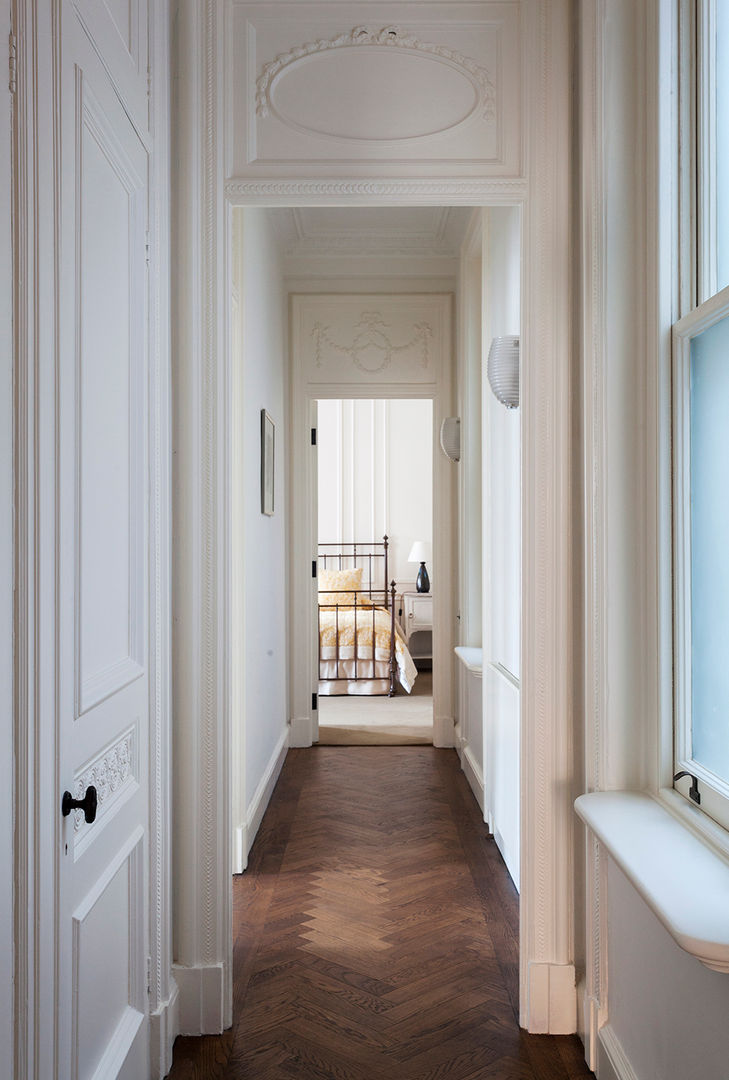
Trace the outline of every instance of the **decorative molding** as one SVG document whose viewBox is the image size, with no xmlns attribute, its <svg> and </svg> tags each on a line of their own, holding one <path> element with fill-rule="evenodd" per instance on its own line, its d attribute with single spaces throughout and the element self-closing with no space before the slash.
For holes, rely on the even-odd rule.
<svg viewBox="0 0 729 1080">
<path fill-rule="evenodd" d="M 570 90 L 569 5 L 561 0 L 537 0 L 526 30 L 526 106 L 530 193 L 524 216 L 524 255 L 522 406 L 522 523 L 523 535 L 521 833 L 520 1022 L 528 1031 L 558 1034 L 576 1030 L 576 987 L 574 973 L 574 818 L 570 796 L 573 771 L 573 677 L 575 637 L 572 588 L 575 553 L 572 494 L 572 355 L 569 301 L 572 258 L 569 192 L 569 96 Z"/>
<path fill-rule="evenodd" d="M 429 345 L 433 332 L 431 326 L 426 322 L 415 324 L 413 336 L 409 342 L 399 345 L 394 344 L 383 331 L 390 328 L 379 312 L 363 312 L 354 329 L 359 331 L 350 345 L 344 345 L 334 341 L 329 334 L 329 328 L 318 322 L 312 328 L 311 335 L 315 348 L 315 363 L 318 368 L 322 367 L 321 345 L 327 345 L 337 353 L 348 356 L 359 370 L 368 375 L 380 373 L 389 367 L 394 355 L 419 347 L 421 355 L 420 363 L 423 368 L 427 368 L 430 362 Z M 382 361 L 375 367 L 367 367 L 361 356 L 367 350 L 376 350 L 382 353 Z"/>
<path fill-rule="evenodd" d="M 361 197 L 390 204 L 394 202 L 409 205 L 421 203 L 436 204 L 447 201 L 451 205 L 489 204 L 493 205 L 519 203 L 526 198 L 527 182 L 524 178 L 444 179 L 387 180 L 347 178 L 313 179 L 250 179 L 232 177 L 225 182 L 225 194 L 232 203 L 239 201 L 245 205 L 254 205 L 257 198 L 271 206 L 278 200 L 288 206 L 293 200 L 304 205 L 309 201 L 319 203 L 322 198 L 341 199 L 344 205 L 353 197 Z"/>
<path fill-rule="evenodd" d="M 170 569 L 171 565 L 171 484 L 170 480 L 171 406 L 169 207 L 170 178 L 169 165 L 170 103 L 169 96 L 170 52 L 168 3 L 156 2 L 149 20 L 149 122 L 155 149 L 151 161 L 151 190 L 149 206 L 149 392 L 149 510 L 150 590 L 148 618 L 149 650 L 149 855 L 149 987 L 151 1080 L 161 1080 L 172 1067 L 172 1046 L 178 1032 L 177 987 L 172 975 L 172 894 L 171 881 L 172 799 L 172 738 L 170 721 L 171 625 Z"/>
<path fill-rule="evenodd" d="M 80 800 L 88 786 L 92 784 L 96 787 L 98 800 L 97 821 L 101 821 L 128 788 L 138 783 L 138 728 L 135 723 L 120 738 L 98 754 L 82 771 L 76 774 L 73 785 L 73 797 Z M 83 836 L 88 830 L 83 811 L 78 809 L 74 812 L 74 821 L 73 825 L 75 838 Z M 98 824 L 93 832 L 98 833 Z"/>
<path fill-rule="evenodd" d="M 270 97 L 276 80 L 287 68 L 307 57 L 337 49 L 373 47 L 392 49 L 428 56 L 443 61 L 465 74 L 477 92 L 482 119 L 492 121 L 496 116 L 496 90 L 488 71 L 471 58 L 446 46 L 423 42 L 413 35 L 403 33 L 398 26 L 390 25 L 377 30 L 359 26 L 329 39 L 322 39 L 297 46 L 264 65 L 256 83 L 256 114 L 261 120 L 269 117 L 274 108 Z"/>
</svg>

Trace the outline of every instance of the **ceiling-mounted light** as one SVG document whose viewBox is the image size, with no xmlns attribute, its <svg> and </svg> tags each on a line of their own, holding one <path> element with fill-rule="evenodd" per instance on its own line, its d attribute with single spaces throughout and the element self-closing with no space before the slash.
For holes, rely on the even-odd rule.
<svg viewBox="0 0 729 1080">
<path fill-rule="evenodd" d="M 520 342 L 519 336 L 513 335 L 493 337 L 488 356 L 487 369 L 488 378 L 493 392 L 497 399 L 508 408 L 513 409 L 519 407 L 519 364 Z"/>
</svg>

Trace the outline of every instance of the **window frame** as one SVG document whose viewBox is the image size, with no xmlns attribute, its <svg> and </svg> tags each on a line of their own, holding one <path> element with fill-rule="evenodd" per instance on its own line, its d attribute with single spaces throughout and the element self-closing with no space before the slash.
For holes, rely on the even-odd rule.
<svg viewBox="0 0 729 1080">
<path fill-rule="evenodd" d="M 716 0 L 679 0 L 677 173 L 678 179 L 678 321 L 673 324 L 671 338 L 671 422 L 672 516 L 671 527 L 673 586 L 673 676 L 672 744 L 673 774 L 685 770 L 698 778 L 701 797 L 700 808 L 688 798 L 689 780 L 672 781 L 673 790 L 694 810 L 698 809 L 724 830 L 729 830 L 729 784 L 693 758 L 691 711 L 691 535 L 690 502 L 690 375 L 691 343 L 694 338 L 729 315 L 729 286 L 717 293 L 716 134 L 715 78 L 716 74 Z"/>
</svg>

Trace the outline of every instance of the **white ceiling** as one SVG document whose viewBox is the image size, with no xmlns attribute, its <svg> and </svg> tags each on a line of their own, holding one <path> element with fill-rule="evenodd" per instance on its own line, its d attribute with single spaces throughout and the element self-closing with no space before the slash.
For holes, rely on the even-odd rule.
<svg viewBox="0 0 729 1080">
<path fill-rule="evenodd" d="M 349 207 L 316 208 L 273 209 L 271 213 L 283 252 L 287 256 L 320 256 L 439 257 L 454 258 L 458 256 L 472 208 L 466 207 Z"/>
</svg>

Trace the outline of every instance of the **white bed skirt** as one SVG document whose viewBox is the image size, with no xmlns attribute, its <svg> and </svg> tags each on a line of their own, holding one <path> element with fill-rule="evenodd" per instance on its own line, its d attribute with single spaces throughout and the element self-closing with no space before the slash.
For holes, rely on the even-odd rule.
<svg viewBox="0 0 729 1080">
<path fill-rule="evenodd" d="M 320 664 L 319 694 L 324 696 L 345 695 L 379 695 L 388 693 L 390 685 L 389 656 L 385 653 L 379 658 L 380 650 L 376 650 L 374 669 L 372 659 L 368 657 L 369 649 L 360 651 L 357 663 L 358 681 L 349 681 L 355 678 L 355 662 L 351 655 L 352 649 L 342 649 L 337 663 L 335 648 L 324 648 Z M 397 653 L 397 679 L 406 692 L 410 694 L 417 674 L 417 670 L 408 650 L 404 646 Z"/>
</svg>

